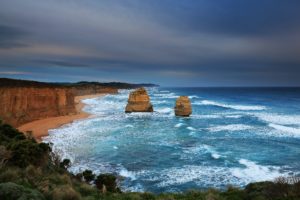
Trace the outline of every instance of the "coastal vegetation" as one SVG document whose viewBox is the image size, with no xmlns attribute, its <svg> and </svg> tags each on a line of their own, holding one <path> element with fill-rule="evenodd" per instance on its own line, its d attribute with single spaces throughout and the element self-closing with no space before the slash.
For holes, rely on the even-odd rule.
<svg viewBox="0 0 300 200">
<path fill-rule="evenodd" d="M 184 193 L 174 193 L 162 194 L 142 193 L 122 192 L 118 186 L 118 177 L 112 174 L 105 174 L 95 175 L 92 171 L 87 170 L 75 175 L 69 172 L 70 160 L 61 160 L 59 156 L 53 153 L 49 144 L 41 143 L 37 143 L 30 133 L 24 134 L 20 132 L 11 126 L 0 121 L 0 200 L 24 200 L 28 199 L 35 200 L 81 200 L 79 199 L 92 200 L 100 199 L 107 200 L 121 199 L 148 200 L 177 200 L 181 199 L 188 200 L 192 200 L 197 199 L 202 200 L 240 200 L 244 199 L 249 200 L 295 200 L 300 199 L 300 180 L 297 178 L 279 178 L 272 182 L 262 182 L 249 184 L 244 189 L 229 187 L 225 190 L 220 190 L 212 189 L 200 191 L 188 191 Z"/>
</svg>

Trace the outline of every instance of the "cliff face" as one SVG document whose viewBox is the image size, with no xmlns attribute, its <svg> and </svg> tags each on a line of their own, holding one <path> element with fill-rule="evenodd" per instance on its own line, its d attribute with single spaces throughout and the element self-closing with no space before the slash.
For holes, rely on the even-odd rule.
<svg viewBox="0 0 300 200">
<path fill-rule="evenodd" d="M 25 123 L 35 120 L 48 117 L 52 117 L 70 114 L 76 112 L 75 108 L 74 95 L 71 89 L 67 88 L 43 87 L 0 87 L 0 118 L 5 122 L 10 124 L 14 126 L 18 126 Z"/>
<path fill-rule="evenodd" d="M 73 94 L 76 96 L 80 96 L 93 94 L 104 93 L 109 93 L 113 94 L 114 93 L 118 93 L 118 89 L 116 88 L 109 87 L 105 87 L 97 85 L 94 85 L 90 84 L 92 85 L 88 85 L 72 87 L 71 86 Z"/>
</svg>

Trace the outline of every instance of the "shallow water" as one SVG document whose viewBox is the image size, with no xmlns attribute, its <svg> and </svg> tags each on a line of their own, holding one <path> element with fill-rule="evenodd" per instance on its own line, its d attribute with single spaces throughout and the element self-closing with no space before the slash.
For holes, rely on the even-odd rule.
<svg viewBox="0 0 300 200">
<path fill-rule="evenodd" d="M 117 95 L 108 95 L 99 98 L 84 100 L 87 105 L 84 110 L 91 113 L 96 117 L 78 121 L 50 131 L 50 135 L 43 140 L 53 143 L 53 149 L 63 157 L 71 159 L 72 163 L 70 170 L 76 173 L 88 168 L 98 173 L 113 172 L 126 178 L 121 184 L 122 190 L 133 191 L 167 192 L 183 191 L 193 188 L 205 188 L 212 187 L 223 188 L 229 185 L 244 187 L 248 182 L 270 180 L 280 176 L 300 175 L 300 89 L 294 88 L 287 88 L 283 89 L 269 88 L 260 89 L 254 88 L 148 88 L 149 93 L 156 112 L 150 114 L 144 113 L 124 114 L 129 91 L 125 89 Z M 173 109 L 176 98 L 180 95 L 188 95 L 193 103 L 193 115 L 188 118 L 174 117 Z"/>
</svg>

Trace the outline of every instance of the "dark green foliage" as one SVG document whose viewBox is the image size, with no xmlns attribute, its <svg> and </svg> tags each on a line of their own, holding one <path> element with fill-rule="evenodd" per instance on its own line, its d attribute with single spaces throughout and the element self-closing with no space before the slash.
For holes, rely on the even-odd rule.
<svg viewBox="0 0 300 200">
<path fill-rule="evenodd" d="M 89 183 L 95 179 L 95 174 L 92 174 L 94 173 L 90 170 L 85 170 L 82 174 L 83 177 L 86 182 Z"/>
<path fill-rule="evenodd" d="M 115 176 L 111 174 L 101 174 L 99 175 L 98 175 L 95 181 L 95 185 L 96 185 L 98 189 L 102 190 L 104 185 L 105 185 L 107 191 L 110 192 L 117 192 L 120 190 L 117 187 L 116 176 Z"/>
<path fill-rule="evenodd" d="M 26 167 L 31 164 L 37 166 L 45 164 L 48 160 L 48 153 L 50 149 L 48 145 L 43 143 L 37 143 L 33 141 L 29 140 L 21 140 L 12 143 L 8 145 L 8 149 L 13 152 L 12 153 L 12 158 L 8 162 L 12 164 L 21 167 Z"/>
<path fill-rule="evenodd" d="M 61 163 L 60 161 L 60 167 L 64 169 L 68 169 L 70 167 L 71 163 L 72 162 L 68 159 L 64 159 Z"/>
<path fill-rule="evenodd" d="M 0 199 L 3 200 L 43 200 L 45 199 L 41 193 L 38 190 L 34 189 L 29 189 L 24 187 L 24 186 L 9 182 L 7 183 L 0 183 Z"/>
<path fill-rule="evenodd" d="M 11 126 L 7 124 L 3 124 L 1 120 L 0 121 L 0 145 L 4 145 L 5 146 L 14 141 L 25 140 L 26 138 L 23 133 L 20 132 Z"/>
</svg>

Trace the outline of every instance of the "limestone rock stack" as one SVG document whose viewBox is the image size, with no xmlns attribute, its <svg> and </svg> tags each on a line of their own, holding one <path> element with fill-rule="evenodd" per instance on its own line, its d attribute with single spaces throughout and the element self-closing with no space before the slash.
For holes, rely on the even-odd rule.
<svg viewBox="0 0 300 200">
<path fill-rule="evenodd" d="M 125 111 L 126 113 L 137 112 L 153 112 L 153 107 L 150 101 L 150 99 L 148 95 L 146 90 L 144 88 L 140 88 L 130 93 L 127 106 L 126 105 Z"/>
<path fill-rule="evenodd" d="M 176 104 L 174 109 L 175 111 L 175 115 L 178 116 L 182 116 L 187 117 L 191 115 L 192 111 L 192 109 L 190 101 L 188 97 L 186 96 L 181 96 L 176 100 Z"/>
</svg>

